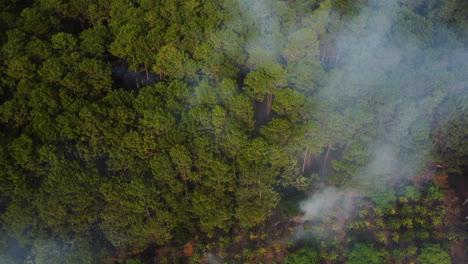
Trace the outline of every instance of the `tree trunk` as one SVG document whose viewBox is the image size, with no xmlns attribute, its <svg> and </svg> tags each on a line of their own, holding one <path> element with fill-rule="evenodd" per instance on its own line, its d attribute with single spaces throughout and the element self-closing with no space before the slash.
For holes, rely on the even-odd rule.
<svg viewBox="0 0 468 264">
<path fill-rule="evenodd" d="M 140 88 L 139 83 L 137 72 L 135 67 L 134 73 L 135 72 L 136 87 L 139 89 Z"/>
<path fill-rule="evenodd" d="M 306 151 L 304 155 L 303 163 L 302 168 L 302 173 L 304 173 L 306 164 L 307 162 L 307 160 L 309 148 L 308 146 L 306 149 Z"/>
<path fill-rule="evenodd" d="M 322 168 L 322 176 L 324 176 L 324 172 L 325 168 L 327 162 L 330 149 L 330 144 L 328 144 L 327 149 L 327 150 L 324 160 Z"/>
<path fill-rule="evenodd" d="M 147 81 L 149 81 L 149 75 L 148 68 L 145 62 L 145 69 Z"/>
<path fill-rule="evenodd" d="M 151 217 L 148 207 L 145 206 L 146 211 L 147 213 L 147 217 L 150 218 L 151 218 Z"/>
<path fill-rule="evenodd" d="M 235 157 L 233 157 L 232 161 L 233 175 L 233 179 L 236 179 L 236 170 L 235 161 Z"/>
<path fill-rule="evenodd" d="M 271 108 L 272 107 L 273 95 L 274 94 L 270 93 L 267 96 L 266 109 L 267 119 L 270 116 Z"/>
</svg>

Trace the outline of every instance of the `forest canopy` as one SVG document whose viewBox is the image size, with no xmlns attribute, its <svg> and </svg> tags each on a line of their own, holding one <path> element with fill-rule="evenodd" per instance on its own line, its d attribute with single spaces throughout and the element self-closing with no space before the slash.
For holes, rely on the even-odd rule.
<svg viewBox="0 0 468 264">
<path fill-rule="evenodd" d="M 455 191 L 448 177 L 457 177 L 466 184 L 468 157 L 467 19 L 468 3 L 462 0 L 257 0 L 93 0 L 3 0 L 0 5 L 0 263 L 360 263 L 460 263 L 468 258 L 466 219 L 468 190 Z"/>
</svg>

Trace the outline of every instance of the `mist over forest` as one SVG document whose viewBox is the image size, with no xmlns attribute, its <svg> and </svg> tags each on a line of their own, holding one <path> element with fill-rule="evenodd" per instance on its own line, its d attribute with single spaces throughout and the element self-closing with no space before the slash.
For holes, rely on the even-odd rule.
<svg viewBox="0 0 468 264">
<path fill-rule="evenodd" d="M 459 0 L 128 0 L 4 0 L 0 2 L 0 263 L 23 264 L 149 263 L 268 264 L 387 264 L 465 264 L 468 259 L 468 1 Z"/>
</svg>

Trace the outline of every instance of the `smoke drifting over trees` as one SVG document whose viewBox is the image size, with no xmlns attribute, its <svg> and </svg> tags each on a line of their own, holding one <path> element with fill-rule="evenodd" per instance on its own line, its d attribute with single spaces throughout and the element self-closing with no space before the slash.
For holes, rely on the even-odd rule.
<svg viewBox="0 0 468 264">
<path fill-rule="evenodd" d="M 0 259 L 2 263 L 358 263 L 457 263 L 466 258 L 466 224 L 462 219 L 462 203 L 468 190 L 452 190 L 448 176 L 457 175 L 463 182 L 468 162 L 467 16 L 468 6 L 462 0 L 358 0 L 303 0 L 293 1 L 271 0 L 197 0 L 151 1 L 140 0 L 6 1 L 0 4 Z"/>
<path fill-rule="evenodd" d="M 369 8 L 365 8 L 349 20 L 343 30 L 335 33 L 335 48 L 340 55 L 339 70 L 332 70 L 327 77 L 325 84 L 318 94 L 316 100 L 317 106 L 328 110 L 324 119 L 325 127 L 331 127 L 344 144 L 332 138 L 329 144 L 335 144 L 337 148 L 343 148 L 342 159 L 332 162 L 336 175 L 333 183 L 347 186 L 364 188 L 362 192 L 382 188 L 396 173 L 408 178 L 420 175 L 427 167 L 429 162 L 436 159 L 434 145 L 440 144 L 435 137 L 433 129 L 437 129 L 439 133 L 450 134 L 449 123 L 466 117 L 467 91 L 465 79 L 467 53 L 455 34 L 438 21 L 417 21 L 423 17 L 409 17 L 410 11 L 405 4 L 392 1 L 373 1 Z M 310 203 L 327 204 L 313 197 Z M 338 113 L 343 119 L 334 118 Z M 427 33 L 435 31 L 440 34 Z M 326 200 L 334 200 L 328 196 Z M 305 210 L 306 216 L 310 212 Z"/>
</svg>

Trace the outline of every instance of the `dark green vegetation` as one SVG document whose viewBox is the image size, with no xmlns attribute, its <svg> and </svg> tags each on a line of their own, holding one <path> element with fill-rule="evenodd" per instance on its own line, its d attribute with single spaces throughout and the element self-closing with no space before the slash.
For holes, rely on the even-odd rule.
<svg viewBox="0 0 468 264">
<path fill-rule="evenodd" d="M 460 210 L 462 202 L 443 182 L 445 173 L 462 173 L 468 163 L 467 80 L 467 2 L 462 0 L 357 0 L 238 1 L 228 0 L 39 0 L 35 1 L 5 0 L 0 2 L 0 263 L 198 263 L 222 259 L 227 263 L 422 263 L 456 263 L 464 259 L 466 230 Z M 299 213 L 299 201 L 320 190 L 336 190 L 345 203 L 328 205 L 302 223 L 298 218 L 288 219 Z M 301 234 L 301 239 L 292 241 L 292 233 Z M 434 175 L 442 179 L 434 184 Z"/>
</svg>

